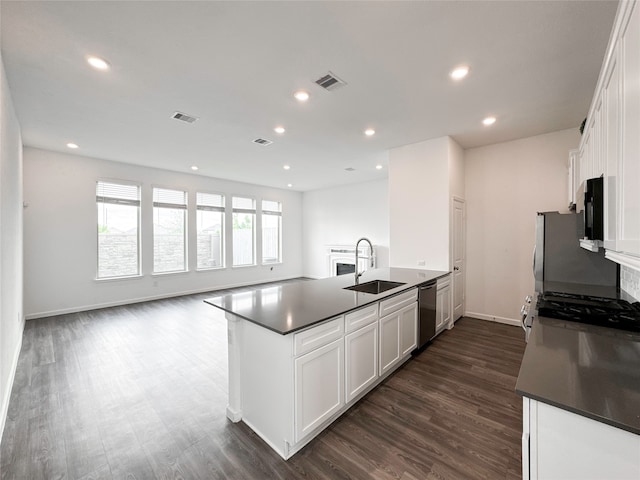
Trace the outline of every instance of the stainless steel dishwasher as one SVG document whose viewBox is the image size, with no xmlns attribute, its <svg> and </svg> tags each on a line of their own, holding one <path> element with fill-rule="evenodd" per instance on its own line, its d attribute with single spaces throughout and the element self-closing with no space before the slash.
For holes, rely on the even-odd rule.
<svg viewBox="0 0 640 480">
<path fill-rule="evenodd" d="M 418 320 L 418 343 L 416 351 L 422 349 L 429 341 L 435 337 L 436 331 L 436 303 L 437 283 L 435 280 L 429 283 L 418 286 L 419 317 Z"/>
</svg>

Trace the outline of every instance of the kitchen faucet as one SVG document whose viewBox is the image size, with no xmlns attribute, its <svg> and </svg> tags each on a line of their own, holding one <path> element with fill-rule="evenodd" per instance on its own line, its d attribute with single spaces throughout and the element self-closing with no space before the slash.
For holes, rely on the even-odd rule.
<svg viewBox="0 0 640 480">
<path fill-rule="evenodd" d="M 369 244 L 370 250 L 370 257 L 369 255 L 370 262 L 370 266 L 374 268 L 374 249 L 372 244 L 370 240 L 365 237 L 362 237 L 357 241 L 355 249 L 355 279 L 356 285 L 359 281 L 359 277 L 364 273 L 364 271 L 359 273 L 358 270 L 359 248 L 359 244 L 361 241 L 365 241 Z"/>
</svg>

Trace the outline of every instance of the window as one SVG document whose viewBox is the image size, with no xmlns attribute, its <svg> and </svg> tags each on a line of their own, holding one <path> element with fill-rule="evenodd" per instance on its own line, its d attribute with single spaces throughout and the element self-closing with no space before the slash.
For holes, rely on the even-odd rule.
<svg viewBox="0 0 640 480">
<path fill-rule="evenodd" d="M 217 194 L 201 193 L 197 191 L 196 196 L 197 230 L 197 269 L 202 269 L 219 268 L 224 267 L 224 221 L 225 217 L 224 200 L 224 196 Z"/>
<path fill-rule="evenodd" d="M 184 191 L 159 188 L 153 188 L 153 226 L 154 248 L 154 273 L 161 273 L 186 271 L 186 225 L 187 197 Z"/>
<path fill-rule="evenodd" d="M 262 259 L 263 263 L 277 263 L 281 261 L 281 224 L 282 214 L 281 203 L 272 201 L 262 200 Z"/>
<path fill-rule="evenodd" d="M 140 275 L 139 233 L 140 229 L 140 186 L 130 184 L 120 184 L 97 181 L 96 197 L 98 217 L 98 255 L 97 278 L 102 279 Z"/>
<path fill-rule="evenodd" d="M 255 200 L 250 198 L 238 197 L 232 197 L 233 224 L 233 266 L 255 265 L 255 235 L 254 231 L 255 215 Z"/>
</svg>

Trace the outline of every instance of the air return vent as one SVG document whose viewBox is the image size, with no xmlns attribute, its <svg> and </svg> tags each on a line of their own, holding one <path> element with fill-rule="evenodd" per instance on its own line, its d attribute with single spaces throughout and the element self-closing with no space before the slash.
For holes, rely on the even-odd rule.
<svg viewBox="0 0 640 480">
<path fill-rule="evenodd" d="M 328 72 L 327 74 L 315 81 L 315 83 L 326 90 L 331 91 L 336 89 L 347 84 L 347 83 L 340 79 L 331 72 Z"/>
<path fill-rule="evenodd" d="M 254 139 L 253 142 L 254 143 L 265 146 L 269 145 L 273 143 L 272 141 L 260 138 L 256 138 L 258 139 Z"/>
<path fill-rule="evenodd" d="M 172 116 L 172 118 L 189 123 L 194 123 L 197 119 L 197 117 L 195 117 L 179 112 L 175 112 Z"/>
</svg>

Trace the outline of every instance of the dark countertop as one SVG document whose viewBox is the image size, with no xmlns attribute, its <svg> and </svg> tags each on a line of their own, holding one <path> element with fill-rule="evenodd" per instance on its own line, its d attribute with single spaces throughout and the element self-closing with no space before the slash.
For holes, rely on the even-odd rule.
<svg viewBox="0 0 640 480">
<path fill-rule="evenodd" d="M 536 316 L 522 362 L 516 385 L 516 393 L 549 404 L 640 435 L 640 334 L 636 333 L 557 319 Z M 560 291 L 618 298 L 623 297 L 613 289 L 575 285 L 562 289 L 557 285 L 545 284 L 545 290 Z"/>
<path fill-rule="evenodd" d="M 385 280 L 406 283 L 400 286 L 379 294 L 361 293 L 343 289 L 356 283 L 352 274 L 310 281 L 304 281 L 277 286 L 258 287 L 252 291 L 229 294 L 209 298 L 204 301 L 209 304 L 278 333 L 285 335 L 308 327 L 413 288 L 419 285 L 446 275 L 451 272 L 397 268 L 367 270 L 360 278 L 360 284 L 373 280 Z"/>
</svg>

